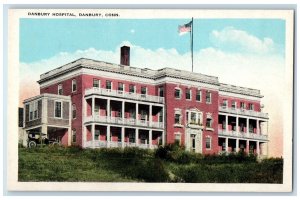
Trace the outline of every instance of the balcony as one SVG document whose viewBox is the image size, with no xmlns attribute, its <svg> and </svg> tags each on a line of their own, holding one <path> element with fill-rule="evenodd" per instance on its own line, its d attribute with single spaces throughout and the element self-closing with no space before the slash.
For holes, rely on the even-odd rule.
<svg viewBox="0 0 300 200">
<path fill-rule="evenodd" d="M 264 140 L 268 140 L 268 135 L 259 134 L 249 133 L 233 131 L 228 131 L 221 129 L 220 128 L 218 132 L 219 136 L 226 136 L 238 138 L 243 139 L 249 139 Z"/>
<path fill-rule="evenodd" d="M 142 144 L 132 143 L 128 142 L 124 142 L 122 146 L 122 142 L 109 141 L 111 142 L 96 140 L 98 141 L 88 141 L 84 143 L 84 147 L 87 148 L 114 148 L 131 147 L 136 147 L 144 149 L 148 149 L 149 148 L 153 149 L 158 148 L 158 145 Z"/>
<path fill-rule="evenodd" d="M 268 113 L 264 113 L 250 110 L 234 108 L 232 108 L 224 106 L 219 106 L 219 112 L 224 112 L 232 114 L 241 115 L 252 116 L 261 118 L 268 119 Z"/>
<path fill-rule="evenodd" d="M 90 88 L 85 90 L 85 95 L 89 95 L 94 94 L 108 96 L 119 97 L 127 99 L 135 100 L 140 101 L 145 101 L 159 103 L 163 104 L 164 102 L 164 97 L 150 95 L 133 93 L 126 92 L 117 90 L 113 90 L 102 88 Z"/>
<path fill-rule="evenodd" d="M 145 120 L 138 120 L 130 118 L 124 118 L 116 117 L 98 116 L 89 116 L 85 118 L 84 123 L 93 122 L 98 122 L 107 123 L 124 125 L 137 126 L 147 127 L 163 129 L 164 128 L 164 124 L 161 122 L 152 122 L 150 125 L 150 122 Z"/>
</svg>

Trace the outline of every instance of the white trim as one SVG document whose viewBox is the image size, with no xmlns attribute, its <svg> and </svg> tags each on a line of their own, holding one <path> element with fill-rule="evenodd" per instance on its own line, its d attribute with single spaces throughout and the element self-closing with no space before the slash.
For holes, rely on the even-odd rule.
<svg viewBox="0 0 300 200">
<path fill-rule="evenodd" d="M 220 97 L 231 98 L 236 98 L 246 100 L 244 101 L 248 100 L 260 102 L 261 98 L 252 96 L 239 94 L 227 92 L 221 91 L 219 91 L 219 95 Z"/>
<path fill-rule="evenodd" d="M 81 68 L 70 72 L 65 73 L 67 74 L 61 75 L 59 76 L 46 81 L 40 84 L 40 88 L 44 88 L 52 85 L 60 83 L 66 80 L 68 80 L 77 76 L 84 75 L 92 75 L 104 78 L 108 78 L 127 81 L 144 84 L 152 85 L 157 86 L 155 85 L 160 85 L 165 83 L 176 84 L 181 84 L 185 86 L 195 87 L 197 88 L 201 87 L 203 89 L 209 89 L 218 91 L 220 86 L 216 85 L 210 84 L 197 81 L 191 81 L 177 78 L 167 77 L 160 78 L 155 80 L 147 78 L 142 77 L 138 77 L 130 75 L 116 73 L 103 71 L 94 70 L 92 69 Z"/>
</svg>

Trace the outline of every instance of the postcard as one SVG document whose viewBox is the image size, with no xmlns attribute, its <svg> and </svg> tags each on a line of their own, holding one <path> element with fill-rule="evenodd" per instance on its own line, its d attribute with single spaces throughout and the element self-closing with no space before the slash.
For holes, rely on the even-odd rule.
<svg viewBox="0 0 300 200">
<path fill-rule="evenodd" d="M 210 192 L 292 192 L 293 84 L 293 35 L 294 31 L 293 10 L 218 10 L 184 9 L 10 9 L 8 19 L 8 108 L 7 143 L 8 149 L 7 178 L 9 191 L 165 191 Z"/>
</svg>

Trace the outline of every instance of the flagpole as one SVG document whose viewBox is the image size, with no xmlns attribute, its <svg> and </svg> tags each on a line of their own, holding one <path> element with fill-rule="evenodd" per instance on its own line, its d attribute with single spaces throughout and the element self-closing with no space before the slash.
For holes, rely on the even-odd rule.
<svg viewBox="0 0 300 200">
<path fill-rule="evenodd" d="M 192 18 L 192 22 L 191 29 L 192 27 L 191 36 L 191 52 L 192 66 L 192 73 L 193 71 L 193 16 Z"/>
</svg>

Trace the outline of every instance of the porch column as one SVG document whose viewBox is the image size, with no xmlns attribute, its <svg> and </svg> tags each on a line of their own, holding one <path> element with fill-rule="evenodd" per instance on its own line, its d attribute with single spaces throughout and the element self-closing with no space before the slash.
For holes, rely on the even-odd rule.
<svg viewBox="0 0 300 200">
<path fill-rule="evenodd" d="M 152 106 L 150 103 L 149 108 L 149 125 L 151 128 L 152 124 Z"/>
<path fill-rule="evenodd" d="M 138 132 L 139 134 L 139 129 L 135 129 L 135 143 L 137 147 L 138 145 L 138 134 L 139 136 Z"/>
<path fill-rule="evenodd" d="M 228 150 L 228 137 L 226 137 L 225 140 L 225 151 L 227 154 Z"/>
<path fill-rule="evenodd" d="M 260 131 L 259 119 L 258 121 L 257 119 L 257 123 L 256 130 L 257 134 L 261 134 Z"/>
<path fill-rule="evenodd" d="M 246 118 L 246 126 L 247 132 L 246 132 L 248 136 L 249 134 L 249 118 Z"/>
<path fill-rule="evenodd" d="M 228 132 L 228 115 L 225 115 L 225 120 L 226 126 L 225 127 L 225 131 Z"/>
<path fill-rule="evenodd" d="M 47 135 L 48 138 L 47 125 L 43 124 L 41 128 L 41 131 L 42 133 Z"/>
<path fill-rule="evenodd" d="M 239 127 L 239 123 L 238 116 L 236 118 L 236 132 L 239 132 L 239 129 L 238 131 Z"/>
<path fill-rule="evenodd" d="M 94 142 L 95 138 L 94 140 L 95 134 L 95 125 L 93 122 L 91 131 L 92 133 L 92 146 L 94 149 Z"/>
<path fill-rule="evenodd" d="M 162 144 L 164 147 L 166 142 L 165 141 L 166 136 L 165 135 L 165 131 L 162 131 Z"/>
<path fill-rule="evenodd" d="M 106 108 L 107 112 L 107 118 L 110 118 L 111 113 L 110 110 L 110 99 L 107 99 L 107 110 Z"/>
<path fill-rule="evenodd" d="M 236 139 L 236 152 L 239 152 L 239 139 Z"/>
<path fill-rule="evenodd" d="M 83 129 L 83 139 L 82 144 L 83 142 L 82 146 L 85 147 L 86 147 L 87 135 L 86 136 L 87 132 L 87 130 L 86 132 L 87 128 L 84 124 Z"/>
<path fill-rule="evenodd" d="M 124 144 L 125 138 L 125 127 L 122 127 L 121 130 L 121 144 L 123 149 L 125 146 L 125 142 Z"/>
<path fill-rule="evenodd" d="M 152 146 L 152 130 L 149 130 L 149 147 L 151 150 Z"/>
<path fill-rule="evenodd" d="M 68 146 L 71 146 L 72 140 L 72 131 L 70 126 L 68 129 Z"/>
<path fill-rule="evenodd" d="M 256 152 L 259 157 L 260 154 L 260 145 L 258 140 L 256 143 Z"/>
<path fill-rule="evenodd" d="M 107 126 L 106 134 L 107 140 L 107 147 L 110 147 L 110 126 Z"/>
<path fill-rule="evenodd" d="M 92 116 L 94 121 L 95 117 L 95 112 L 94 114 L 95 106 L 95 99 L 96 98 L 92 97 Z"/>
<path fill-rule="evenodd" d="M 136 103 L 136 124 L 138 124 L 138 103 Z"/>
<path fill-rule="evenodd" d="M 125 122 L 124 123 L 125 120 L 125 101 L 122 101 L 122 119 L 123 125 Z"/>
<path fill-rule="evenodd" d="M 246 140 L 246 153 L 249 154 L 249 140 Z"/>
</svg>

